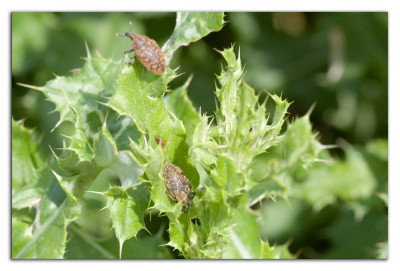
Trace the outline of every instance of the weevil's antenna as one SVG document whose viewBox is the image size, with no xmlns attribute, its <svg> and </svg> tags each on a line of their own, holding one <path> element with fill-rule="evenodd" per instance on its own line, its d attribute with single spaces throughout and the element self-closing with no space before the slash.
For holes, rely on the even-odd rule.
<svg viewBox="0 0 400 271">
<path fill-rule="evenodd" d="M 127 35 L 127 33 L 124 34 L 116 33 L 116 36 L 128 36 L 129 37 L 129 35 Z M 132 33 L 132 21 L 129 22 L 130 28 L 130 33 Z"/>
</svg>

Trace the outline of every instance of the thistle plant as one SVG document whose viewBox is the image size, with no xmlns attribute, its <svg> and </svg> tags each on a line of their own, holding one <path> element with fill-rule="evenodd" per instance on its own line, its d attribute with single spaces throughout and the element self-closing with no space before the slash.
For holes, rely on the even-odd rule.
<svg viewBox="0 0 400 271">
<path fill-rule="evenodd" d="M 72 231 L 87 237 L 77 222 L 83 218 L 83 200 L 86 195 L 95 195 L 103 199 L 104 206 L 96 212 L 108 212 L 114 233 L 119 243 L 117 251 L 107 252 L 95 241 L 88 241 L 101 258 L 130 257 L 123 244 L 149 228 L 145 217 L 166 216 L 169 222 L 166 229 L 168 233 L 167 241 L 159 235 L 154 236 L 162 245 L 170 247 L 185 258 L 200 259 L 244 258 L 248 259 L 293 258 L 286 244 L 271 244 L 260 236 L 259 212 L 254 206 L 263 201 L 294 197 L 309 190 L 297 189 L 296 174 L 316 165 L 323 167 L 334 162 L 313 132 L 309 119 L 311 110 L 303 117 L 287 121 L 290 103 L 276 94 L 257 92 L 245 82 L 239 46 L 219 50 L 222 64 L 221 72 L 216 76 L 216 97 L 217 107 L 214 116 L 204 114 L 194 107 L 186 93 L 191 81 L 175 89 L 169 89 L 170 82 L 178 76 L 178 69 L 168 66 L 162 76 L 146 72 L 138 61 L 131 65 L 126 65 L 126 59 L 116 61 L 92 56 L 88 48 L 84 66 L 71 76 L 57 76 L 41 87 L 22 85 L 40 91 L 54 104 L 60 118 L 54 129 L 64 122 L 71 122 L 75 128 L 73 134 L 65 137 L 64 147 L 60 150 L 52 150 L 54 158 L 46 162 L 38 155 L 37 144 L 32 131 L 23 127 L 23 122 L 12 120 L 12 163 L 12 258 L 65 258 L 68 253 L 69 239 L 67 234 Z M 225 22 L 223 13 L 179 12 L 177 16 L 176 28 L 162 48 L 168 65 L 177 48 L 196 41 L 213 31 L 219 31 Z M 168 197 L 162 172 L 167 163 L 179 166 L 190 181 L 196 194 L 187 212 L 183 211 L 181 202 L 175 203 Z M 362 198 L 373 192 L 373 180 L 367 175 L 364 188 L 357 196 Z M 316 210 L 329 203 L 313 195 L 301 194 L 315 204 Z M 97 182 L 106 182 L 107 189 L 97 191 L 94 187 Z M 344 195 L 331 193 L 330 202 Z M 155 137 L 163 138 L 165 146 L 156 143 Z M 260 161 L 260 155 L 266 156 Z"/>
</svg>

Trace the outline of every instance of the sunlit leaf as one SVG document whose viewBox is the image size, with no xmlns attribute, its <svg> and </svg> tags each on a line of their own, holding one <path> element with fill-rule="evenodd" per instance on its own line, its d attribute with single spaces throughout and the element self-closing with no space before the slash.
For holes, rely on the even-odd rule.
<svg viewBox="0 0 400 271">
<path fill-rule="evenodd" d="M 140 229 L 144 228 L 144 214 L 149 202 L 149 194 L 146 186 L 144 184 L 130 189 L 124 190 L 118 187 L 113 187 L 111 188 L 103 194 L 107 203 L 107 209 L 109 209 L 115 232 L 121 246 L 120 250 L 122 250 L 122 246 L 125 241 L 137 235 Z"/>
<path fill-rule="evenodd" d="M 12 119 L 12 185 L 13 189 L 22 188 L 28 185 L 34 185 L 38 181 L 40 168 L 41 169 L 44 164 L 39 155 L 38 150 L 38 146 L 36 142 L 32 139 L 32 131 L 27 129 L 21 124 Z"/>
<path fill-rule="evenodd" d="M 174 52 L 180 47 L 189 45 L 189 43 L 194 42 L 200 39 L 208 34 L 213 31 L 219 31 L 222 27 L 224 23 L 223 17 L 224 17 L 223 12 L 178 12 L 177 14 L 176 25 L 173 33 L 169 39 L 162 48 L 164 52 L 167 62 L 171 59 Z"/>
</svg>

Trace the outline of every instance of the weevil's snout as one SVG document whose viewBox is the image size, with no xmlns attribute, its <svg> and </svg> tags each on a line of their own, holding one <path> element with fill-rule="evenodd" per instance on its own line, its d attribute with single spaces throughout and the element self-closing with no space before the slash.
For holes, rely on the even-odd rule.
<svg viewBox="0 0 400 271">
<path fill-rule="evenodd" d="M 132 39 L 134 38 L 134 34 L 127 32 L 126 31 L 125 36 L 126 36 Z"/>
<path fill-rule="evenodd" d="M 185 214 L 189 208 L 193 198 L 194 198 L 194 197 L 196 193 L 194 192 L 190 192 L 183 201 L 184 210 Z"/>
<path fill-rule="evenodd" d="M 190 201 L 195 197 L 196 193 L 197 192 L 190 192 L 187 197 L 191 200 Z"/>
</svg>

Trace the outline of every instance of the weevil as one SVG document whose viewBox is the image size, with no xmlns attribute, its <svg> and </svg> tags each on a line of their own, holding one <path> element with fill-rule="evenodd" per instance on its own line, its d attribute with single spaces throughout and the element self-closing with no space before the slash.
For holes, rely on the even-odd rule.
<svg viewBox="0 0 400 271">
<path fill-rule="evenodd" d="M 166 64 L 164 55 L 156 41 L 144 35 L 135 34 L 130 32 L 127 32 L 123 35 L 118 33 L 115 35 L 120 36 L 124 36 L 128 37 L 132 40 L 132 44 L 133 48 L 125 51 L 124 53 L 127 54 L 135 51 L 136 55 L 130 59 L 132 60 L 128 64 L 133 64 L 136 58 L 141 62 L 145 69 L 157 75 L 160 75 L 165 72 Z M 130 22 L 130 26 L 132 29 L 132 22 Z"/>
<path fill-rule="evenodd" d="M 182 201 L 182 205 L 184 208 L 184 212 L 187 212 L 190 206 L 191 202 L 195 195 L 195 192 L 192 191 L 192 185 L 183 172 L 179 167 L 172 164 L 165 164 L 163 171 L 163 176 L 165 180 L 164 183 L 167 189 L 167 193 L 170 198 L 175 202 Z"/>
</svg>

